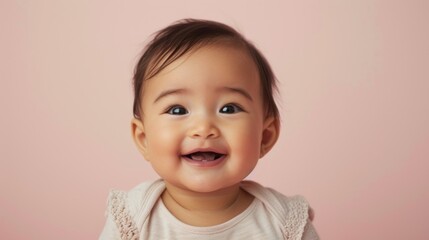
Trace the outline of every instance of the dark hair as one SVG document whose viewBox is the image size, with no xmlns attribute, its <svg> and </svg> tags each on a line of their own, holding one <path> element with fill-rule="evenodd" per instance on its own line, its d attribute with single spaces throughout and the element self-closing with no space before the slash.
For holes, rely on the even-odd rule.
<svg viewBox="0 0 429 240">
<path fill-rule="evenodd" d="M 265 58 L 254 45 L 245 39 L 242 35 L 232 28 L 224 24 L 215 21 L 191 19 L 183 19 L 157 32 L 154 38 L 145 48 L 143 54 L 136 65 L 133 79 L 134 91 L 134 104 L 133 109 L 134 117 L 141 118 L 141 98 L 143 82 L 153 77 L 170 64 L 191 50 L 211 43 L 224 42 L 230 42 L 241 45 L 247 51 L 254 61 L 258 69 L 261 85 L 261 90 L 265 112 L 265 116 L 273 116 L 279 119 L 279 113 L 273 96 L 277 91 L 276 80 L 270 66 Z"/>
</svg>

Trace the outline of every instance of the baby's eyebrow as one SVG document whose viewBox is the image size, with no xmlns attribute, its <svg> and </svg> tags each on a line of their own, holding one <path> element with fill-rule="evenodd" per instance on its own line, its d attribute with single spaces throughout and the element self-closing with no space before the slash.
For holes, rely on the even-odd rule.
<svg viewBox="0 0 429 240">
<path fill-rule="evenodd" d="M 166 90 L 160 93 L 156 98 L 153 103 L 155 103 L 159 101 L 161 99 L 167 96 L 177 94 L 182 94 L 188 92 L 188 90 L 183 88 L 178 88 L 180 89 L 172 89 Z M 237 93 L 243 96 L 248 99 L 248 100 L 253 101 L 253 99 L 249 93 L 245 90 L 240 88 L 228 87 L 223 87 L 218 90 L 221 92 L 228 92 Z"/>
<path fill-rule="evenodd" d="M 228 87 L 223 87 L 219 90 L 221 91 L 225 91 L 230 92 L 237 93 L 243 96 L 248 99 L 248 100 L 253 101 L 253 100 L 250 94 L 245 90 L 240 88 Z"/>
<path fill-rule="evenodd" d="M 169 95 L 179 94 L 183 94 L 183 93 L 187 92 L 187 90 L 182 88 L 178 89 L 174 89 L 166 90 L 162 92 L 158 95 L 154 101 L 154 103 L 155 103 L 160 100 L 160 99 Z"/>
</svg>

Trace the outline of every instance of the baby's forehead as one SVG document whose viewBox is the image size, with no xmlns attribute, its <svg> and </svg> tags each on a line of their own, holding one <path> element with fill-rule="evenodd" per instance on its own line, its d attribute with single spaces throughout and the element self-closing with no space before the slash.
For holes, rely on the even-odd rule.
<svg viewBox="0 0 429 240">
<path fill-rule="evenodd" d="M 160 52 L 152 59 L 147 73 L 145 79 L 149 79 L 162 72 L 169 72 L 179 67 L 185 63 L 190 64 L 198 65 L 201 67 L 205 67 L 201 64 L 211 65 L 214 70 L 219 62 L 214 61 L 221 57 L 222 61 L 234 63 L 227 67 L 234 68 L 246 68 L 246 70 L 252 69 L 253 70 L 258 71 L 258 67 L 252 56 L 247 48 L 241 44 L 229 41 L 223 41 L 219 42 L 212 42 L 193 46 L 192 48 L 183 50 L 183 52 L 179 51 L 175 52 L 168 51 Z"/>
<path fill-rule="evenodd" d="M 206 77 L 210 77 L 215 81 L 223 80 L 217 78 L 234 78 L 238 80 L 245 78 L 251 79 L 259 75 L 257 66 L 251 56 L 246 50 L 226 45 L 206 45 L 193 49 L 182 56 L 167 64 L 164 64 L 157 75 L 176 75 L 180 80 L 180 76 L 183 75 L 188 78 L 198 77 L 200 75 L 208 75 Z"/>
<path fill-rule="evenodd" d="M 156 65 L 160 63 L 166 62 L 167 64 L 182 56 L 183 55 L 197 51 L 199 49 L 207 47 L 230 47 L 234 48 L 241 49 L 245 52 L 248 47 L 244 41 L 230 37 L 217 37 L 200 39 L 188 40 L 183 42 L 173 37 L 165 42 L 171 42 L 171 44 L 158 44 L 155 46 L 148 45 L 153 48 L 146 49 L 145 56 L 146 54 L 149 61 L 149 65 Z"/>
</svg>

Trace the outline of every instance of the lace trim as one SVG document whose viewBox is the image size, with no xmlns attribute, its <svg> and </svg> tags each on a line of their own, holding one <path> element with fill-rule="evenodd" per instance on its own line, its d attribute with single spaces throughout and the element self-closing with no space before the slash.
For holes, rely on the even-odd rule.
<svg viewBox="0 0 429 240">
<path fill-rule="evenodd" d="M 308 213 L 308 204 L 302 197 L 296 196 L 298 197 L 292 197 L 290 201 L 289 200 L 287 204 L 288 208 L 287 220 L 285 226 L 285 239 L 290 240 L 301 240 L 305 227 L 307 223 Z"/>
<path fill-rule="evenodd" d="M 126 192 L 116 190 L 112 190 L 110 193 L 108 206 L 111 214 L 119 230 L 120 234 L 121 240 L 138 240 L 138 231 L 129 213 L 125 203 L 126 197 Z"/>
</svg>

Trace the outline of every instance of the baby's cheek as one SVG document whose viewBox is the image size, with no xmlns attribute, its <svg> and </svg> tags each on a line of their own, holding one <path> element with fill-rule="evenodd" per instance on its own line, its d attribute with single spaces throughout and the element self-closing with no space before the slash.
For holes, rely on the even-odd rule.
<svg viewBox="0 0 429 240">
<path fill-rule="evenodd" d="M 241 139 L 244 142 L 242 143 L 246 145 L 249 147 L 258 147 L 262 135 L 262 131 L 261 128 L 259 128 L 257 124 L 247 123 L 245 124 L 244 124 L 238 128 L 237 129 L 237 137 Z"/>
<path fill-rule="evenodd" d="M 154 140 L 152 141 L 155 145 L 156 143 L 157 148 L 165 148 L 166 151 L 169 148 L 177 145 L 177 136 L 172 132 L 165 128 L 161 130 L 153 132 L 152 139 Z"/>
<path fill-rule="evenodd" d="M 254 131 L 247 129 L 240 129 L 240 131 L 237 131 L 232 144 L 235 146 L 235 151 L 243 157 L 248 159 L 251 158 L 258 158 L 259 156 L 260 142 L 260 136 Z"/>
</svg>

